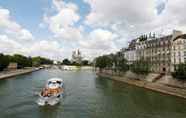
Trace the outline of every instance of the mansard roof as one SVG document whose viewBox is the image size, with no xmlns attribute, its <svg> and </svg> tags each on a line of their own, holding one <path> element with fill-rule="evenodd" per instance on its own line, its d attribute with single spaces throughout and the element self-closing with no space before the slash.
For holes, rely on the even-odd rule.
<svg viewBox="0 0 186 118">
<path fill-rule="evenodd" d="M 180 38 L 185 39 L 186 39 L 186 34 L 182 34 L 184 35 L 180 35 L 173 39 L 173 41 L 174 41 Z"/>
</svg>

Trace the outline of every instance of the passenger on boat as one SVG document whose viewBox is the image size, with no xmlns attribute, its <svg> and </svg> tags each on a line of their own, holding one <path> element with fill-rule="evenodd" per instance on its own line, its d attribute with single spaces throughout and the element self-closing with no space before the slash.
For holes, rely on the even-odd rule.
<svg viewBox="0 0 186 118">
<path fill-rule="evenodd" d="M 50 93 L 48 89 L 46 88 L 44 88 L 41 93 L 41 95 L 45 97 L 49 97 L 50 95 Z"/>
<path fill-rule="evenodd" d="M 45 97 L 48 96 L 48 97 L 52 95 L 56 95 L 55 94 L 63 92 L 63 89 L 61 88 L 54 89 L 50 89 L 44 88 L 41 93 L 41 95 Z"/>
</svg>

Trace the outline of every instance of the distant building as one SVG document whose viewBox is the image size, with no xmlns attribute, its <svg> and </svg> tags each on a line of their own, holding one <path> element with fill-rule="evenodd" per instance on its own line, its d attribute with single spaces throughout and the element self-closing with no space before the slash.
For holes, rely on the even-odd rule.
<svg viewBox="0 0 186 118">
<path fill-rule="evenodd" d="M 9 70 L 14 70 L 18 68 L 18 64 L 16 63 L 11 62 L 11 64 L 10 62 L 7 68 Z"/>
<path fill-rule="evenodd" d="M 72 63 L 74 62 L 78 64 L 81 64 L 82 60 L 82 56 L 80 50 L 79 52 L 79 48 L 77 51 L 73 51 L 72 54 L 72 61 L 71 59 Z"/>
<path fill-rule="evenodd" d="M 53 61 L 53 64 L 57 65 L 58 63 L 58 61 Z"/>
</svg>

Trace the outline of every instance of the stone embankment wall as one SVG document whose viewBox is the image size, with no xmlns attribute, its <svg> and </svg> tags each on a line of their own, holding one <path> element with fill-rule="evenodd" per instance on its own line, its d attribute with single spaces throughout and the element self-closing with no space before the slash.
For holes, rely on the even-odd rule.
<svg viewBox="0 0 186 118">
<path fill-rule="evenodd" d="M 0 79 L 4 79 L 16 76 L 29 73 L 40 70 L 42 68 L 27 68 L 25 69 L 21 69 L 4 72 L 1 72 L 0 75 Z"/>
<path fill-rule="evenodd" d="M 129 71 L 125 73 L 119 74 L 121 75 L 111 72 L 113 71 L 107 70 L 105 70 L 101 72 L 103 73 L 99 73 L 98 71 L 97 75 L 100 76 L 106 77 L 111 79 L 123 82 L 128 84 L 133 85 L 140 87 L 146 88 L 155 91 L 160 92 L 166 94 L 173 95 L 179 97 L 186 98 L 186 86 L 185 82 L 182 82 L 177 80 L 173 78 L 169 75 L 166 75 L 156 81 L 154 81 L 154 77 L 155 78 L 159 76 L 159 74 L 153 73 L 151 73 L 147 75 L 138 75 Z"/>
</svg>

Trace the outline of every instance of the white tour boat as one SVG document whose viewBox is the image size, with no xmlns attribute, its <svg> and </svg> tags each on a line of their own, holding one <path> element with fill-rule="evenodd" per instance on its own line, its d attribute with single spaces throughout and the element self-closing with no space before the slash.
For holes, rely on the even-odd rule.
<svg viewBox="0 0 186 118">
<path fill-rule="evenodd" d="M 53 79 L 49 79 L 46 84 L 45 88 L 40 92 L 42 93 L 39 93 L 39 99 L 37 101 L 38 105 L 43 106 L 48 104 L 49 105 L 54 105 L 58 103 L 59 103 L 61 97 L 62 98 L 64 94 L 64 84 L 62 79 L 58 78 L 51 78 Z"/>
</svg>

